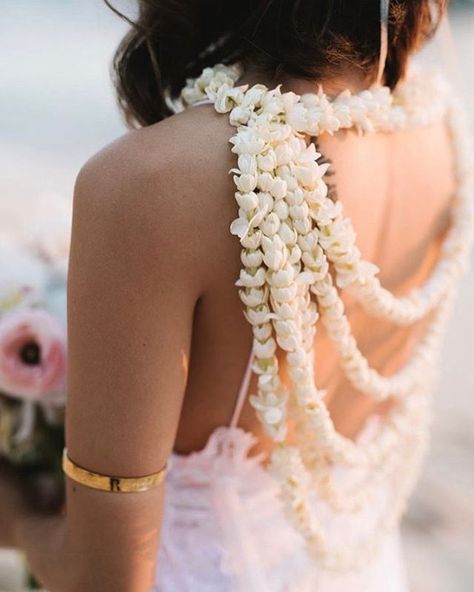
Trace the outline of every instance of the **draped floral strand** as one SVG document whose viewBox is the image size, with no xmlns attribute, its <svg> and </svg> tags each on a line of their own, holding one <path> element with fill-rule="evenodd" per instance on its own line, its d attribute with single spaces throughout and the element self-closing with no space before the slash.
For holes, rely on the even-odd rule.
<svg viewBox="0 0 474 592">
<path fill-rule="evenodd" d="M 180 96 L 184 107 L 208 98 L 219 113 L 227 113 L 236 133 L 230 140 L 238 165 L 232 169 L 238 213 L 229 230 L 240 239 L 242 268 L 236 284 L 254 335 L 254 371 L 258 376 L 257 392 L 249 398 L 264 428 L 277 444 L 272 452 L 270 469 L 280 483 L 284 508 L 316 557 L 329 567 L 348 568 L 362 564 L 377 548 L 380 541 L 396 524 L 412 490 L 427 441 L 430 416 L 430 394 L 436 375 L 441 341 L 451 310 L 459 278 L 468 267 L 474 229 L 472 160 L 463 113 L 443 79 L 436 75 L 411 74 L 394 92 L 378 85 L 355 95 L 346 90 L 331 100 L 323 91 L 301 95 L 261 86 L 235 86 L 241 74 L 238 68 L 220 65 L 205 69 L 200 77 L 189 81 Z M 435 269 L 424 285 L 399 298 L 381 285 L 376 265 L 362 259 L 350 220 L 344 216 L 342 204 L 329 198 L 326 177 L 330 165 L 324 162 L 309 138 L 354 127 L 359 133 L 394 131 L 434 123 L 445 118 L 449 124 L 456 158 L 458 189 L 452 206 L 452 222 Z M 341 366 L 351 384 L 379 401 L 391 397 L 399 401 L 370 442 L 357 443 L 337 433 L 324 401 L 324 394 L 314 382 L 313 344 L 319 319 L 324 325 L 339 354 Z M 381 376 L 361 353 L 351 330 L 339 291 L 347 288 L 369 313 L 403 327 L 434 313 L 409 362 L 391 377 Z M 393 479 L 393 496 L 370 535 L 353 546 L 333 546 L 314 507 L 314 492 L 336 512 L 354 512 L 370 504 L 380 479 Z M 365 478 L 350 489 L 341 488 L 334 479 L 333 467 L 338 464 L 367 469 Z M 286 388 L 279 376 L 277 349 L 285 351 L 292 388 Z M 287 444 L 288 416 L 297 426 L 295 444 Z"/>
</svg>

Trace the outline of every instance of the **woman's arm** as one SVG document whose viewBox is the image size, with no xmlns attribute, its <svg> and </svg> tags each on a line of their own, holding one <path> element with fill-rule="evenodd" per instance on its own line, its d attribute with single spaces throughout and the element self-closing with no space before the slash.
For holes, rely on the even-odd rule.
<svg viewBox="0 0 474 592">
<path fill-rule="evenodd" d="M 66 443 L 71 459 L 92 471 L 131 477 L 149 474 L 163 467 L 172 449 L 186 383 L 194 307 L 200 292 L 199 268 L 194 260 L 193 209 L 184 207 L 170 162 L 135 152 L 141 144 L 132 140 L 108 149 L 84 168 L 76 182 L 68 287 L 68 398 L 66 416 Z M 24 550 L 34 573 L 49 592 L 148 592 L 153 580 L 158 545 L 164 488 L 160 486 L 142 493 L 120 493 L 99 491 L 81 485 L 67 478 L 66 517 L 25 516 L 19 521 L 16 533 L 18 546 Z"/>
</svg>

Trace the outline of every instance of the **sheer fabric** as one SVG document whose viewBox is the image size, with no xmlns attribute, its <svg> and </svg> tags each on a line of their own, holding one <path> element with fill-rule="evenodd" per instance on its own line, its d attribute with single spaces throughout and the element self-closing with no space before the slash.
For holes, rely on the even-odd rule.
<svg viewBox="0 0 474 592">
<path fill-rule="evenodd" d="M 402 560 L 398 532 L 388 538 L 372 563 L 355 572 L 340 573 L 322 570 L 308 555 L 303 540 L 287 521 L 278 498 L 276 484 L 261 464 L 261 459 L 247 456 L 255 437 L 239 428 L 221 427 L 212 434 L 204 450 L 185 457 L 173 455 L 171 459 L 155 585 L 152 592 L 316 592 L 380 592 L 407 592 L 408 588 Z M 349 536 L 347 522 L 334 522 L 331 533 L 336 539 Z M 351 528 L 357 532 L 373 519 L 365 514 Z"/>
<path fill-rule="evenodd" d="M 263 465 L 264 455 L 248 456 L 256 440 L 254 435 L 236 426 L 248 386 L 251 355 L 240 389 L 231 424 L 215 429 L 204 449 L 186 456 L 174 454 L 170 457 L 160 549 L 157 560 L 156 580 L 151 592 L 316 592 L 408 592 L 408 587 L 404 569 L 398 532 L 388 537 L 373 562 L 356 571 L 339 573 L 323 570 L 307 553 L 304 541 L 287 520 L 278 496 L 278 485 Z M 370 526 L 379 511 L 375 503 L 369 516 L 367 512 L 354 516 L 340 515 L 337 520 L 328 512 L 326 520 L 334 541 L 352 536 L 358 539 Z M 369 421 L 359 439 L 367 438 L 377 426 L 375 420 Z M 384 504 L 388 492 L 381 485 L 378 503 Z M 324 503 L 315 498 L 314 502 L 320 509 L 320 514 L 324 517 Z M 341 471 L 340 479 L 354 477 Z"/>
</svg>

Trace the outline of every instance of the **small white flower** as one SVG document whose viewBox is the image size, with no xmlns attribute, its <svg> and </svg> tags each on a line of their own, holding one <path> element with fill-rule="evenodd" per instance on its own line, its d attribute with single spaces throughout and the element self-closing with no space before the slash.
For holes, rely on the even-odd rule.
<svg viewBox="0 0 474 592">
<path fill-rule="evenodd" d="M 279 377 L 274 371 L 269 371 L 267 362 L 273 358 L 271 357 L 262 357 L 256 356 L 256 359 L 263 360 L 264 364 L 267 368 L 267 371 L 260 373 L 258 377 L 258 387 L 260 392 L 263 392 L 265 397 L 269 396 L 269 394 L 271 398 L 273 394 L 278 391 L 280 382 Z"/>
<path fill-rule="evenodd" d="M 283 410 L 279 408 L 273 407 L 263 412 L 264 419 L 267 424 L 273 425 L 278 424 L 283 420 L 284 416 Z"/>
<path fill-rule="evenodd" d="M 273 185 L 273 181 L 274 179 L 273 177 L 270 173 L 266 172 L 264 173 L 260 173 L 258 177 L 258 187 L 261 191 L 266 192 L 270 192 Z"/>
<path fill-rule="evenodd" d="M 243 174 L 239 176 L 235 175 L 234 178 L 234 182 L 236 185 L 238 190 L 243 193 L 253 192 L 257 185 L 257 176 L 249 174 Z"/>
<path fill-rule="evenodd" d="M 320 98 L 318 94 L 313 92 L 311 93 L 305 93 L 301 95 L 301 103 L 308 109 L 314 108 L 319 106 L 320 102 Z"/>
<path fill-rule="evenodd" d="M 257 160 L 258 166 L 261 171 L 266 172 L 272 172 L 276 168 L 277 164 L 277 160 L 275 152 L 271 149 L 266 152 L 266 153 L 258 155 Z"/>
<path fill-rule="evenodd" d="M 317 183 L 320 179 L 322 175 L 319 169 L 320 168 L 315 162 L 310 164 L 304 165 L 295 166 L 293 170 L 296 177 L 303 187 L 310 190 L 315 188 Z"/>
<path fill-rule="evenodd" d="M 230 71 L 221 70 L 219 71 L 215 71 L 213 77 L 210 81 L 205 88 L 205 92 L 209 99 L 213 101 L 217 100 L 218 93 L 221 88 L 233 88 L 235 80 L 235 78 Z M 247 88 L 242 86 L 242 90 L 238 87 L 233 90 L 237 91 L 239 90 L 243 91 Z"/>
<path fill-rule="evenodd" d="M 328 199 L 323 202 L 322 206 L 316 207 L 311 209 L 311 214 L 314 218 L 317 223 L 322 226 L 328 226 L 328 230 L 333 220 L 334 220 L 340 216 L 342 208 L 342 205 L 340 201 L 334 202 Z"/>
<path fill-rule="evenodd" d="M 254 250 L 242 249 L 241 254 L 241 261 L 244 266 L 252 268 L 258 267 L 262 264 L 263 260 L 263 254 L 260 249 Z"/>
<path fill-rule="evenodd" d="M 227 84 L 223 84 L 218 90 L 215 97 L 214 104 L 216 111 L 220 113 L 225 113 L 230 111 L 237 105 L 241 102 L 243 98 L 243 94 L 242 89 L 233 87 L 229 87 Z"/>
<path fill-rule="evenodd" d="M 262 191 L 261 190 L 258 194 L 258 206 L 261 210 L 265 210 L 267 213 L 272 211 L 274 203 L 274 199 L 273 198 L 269 193 Z"/>
<path fill-rule="evenodd" d="M 297 287 L 296 282 L 286 287 L 272 287 L 272 299 L 273 299 L 280 303 L 287 303 L 292 301 L 296 296 L 297 291 Z"/>
<path fill-rule="evenodd" d="M 270 116 L 273 117 L 283 112 L 284 108 L 283 102 L 281 96 L 281 91 L 279 85 L 278 87 L 274 89 L 267 92 L 262 98 L 261 103 L 263 111 Z"/>
<path fill-rule="evenodd" d="M 249 398 L 251 404 L 257 411 L 257 413 L 262 420 L 266 429 L 271 428 L 272 435 L 279 438 L 284 438 L 286 434 L 286 409 L 287 393 L 278 394 L 270 391 L 257 397 L 252 394 Z"/>
<path fill-rule="evenodd" d="M 297 281 L 305 285 L 309 285 L 314 284 L 317 279 L 319 279 L 313 272 L 309 271 L 305 271 L 300 273 L 297 278 Z"/>
<path fill-rule="evenodd" d="M 211 83 L 215 75 L 216 70 L 215 69 L 210 67 L 206 67 L 202 72 L 200 77 L 197 79 L 196 84 L 203 90 Z"/>
<path fill-rule="evenodd" d="M 294 159 L 297 164 L 308 164 L 313 163 L 318 160 L 321 156 L 321 154 L 317 152 L 314 143 L 310 143 L 309 145 L 301 146 L 298 156 Z"/>
<path fill-rule="evenodd" d="M 303 324 L 309 326 L 313 325 L 318 321 L 319 315 L 316 303 L 310 302 L 307 309 L 303 313 Z"/>
<path fill-rule="evenodd" d="M 298 218 L 293 221 L 294 228 L 296 232 L 302 234 L 306 234 L 311 231 L 312 227 L 311 219 L 307 218 Z"/>
<path fill-rule="evenodd" d="M 300 102 L 300 96 L 293 92 L 290 91 L 286 92 L 281 95 L 282 101 L 285 111 L 289 112 L 288 111 Z"/>
<path fill-rule="evenodd" d="M 289 108 L 287 111 L 287 121 L 292 128 L 297 132 L 302 132 L 306 130 L 307 126 L 307 109 L 303 103 L 297 103 Z"/>
<path fill-rule="evenodd" d="M 287 359 L 289 364 L 293 366 L 302 366 L 306 364 L 307 358 L 307 353 L 302 349 L 296 349 L 288 354 Z"/>
<path fill-rule="evenodd" d="M 265 302 L 267 298 L 268 289 L 263 288 L 251 288 L 246 290 L 239 290 L 240 297 L 243 303 L 247 306 L 251 307 L 255 307 Z"/>
<path fill-rule="evenodd" d="M 236 286 L 250 287 L 262 287 L 265 283 L 265 272 L 263 268 L 259 268 L 254 275 L 245 270 L 246 269 L 241 269 L 239 279 L 235 283 Z"/>
<path fill-rule="evenodd" d="M 276 234 L 279 228 L 280 224 L 280 220 L 275 212 L 271 212 L 271 213 L 267 215 L 265 219 L 262 223 L 260 228 L 265 236 L 271 237 Z"/>
<path fill-rule="evenodd" d="M 262 236 L 262 248 L 265 254 L 272 251 L 284 251 L 285 246 L 280 236 L 277 234 L 271 237 Z"/>
<path fill-rule="evenodd" d="M 277 335 L 276 340 L 279 346 L 284 350 L 288 352 L 294 351 L 298 348 L 299 344 L 299 336 L 294 334 L 285 337 Z"/>
<path fill-rule="evenodd" d="M 305 252 L 302 257 L 304 264 L 311 270 L 312 276 L 312 284 L 316 282 L 321 281 L 329 272 L 329 265 L 325 257 L 321 257 L 315 256 L 314 252 Z"/>
<path fill-rule="evenodd" d="M 298 236 L 297 232 L 293 229 L 284 221 L 280 226 L 278 233 L 283 242 L 287 245 L 295 245 L 297 241 Z"/>
<path fill-rule="evenodd" d="M 250 226 L 248 220 L 245 218 L 239 217 L 232 222 L 230 226 L 230 231 L 232 235 L 238 236 L 241 240 L 245 238 L 250 230 Z"/>
<path fill-rule="evenodd" d="M 305 194 L 302 188 L 299 186 L 288 192 L 287 197 L 286 195 L 286 200 L 289 206 L 296 206 L 300 205 L 304 202 Z"/>
<path fill-rule="evenodd" d="M 288 302 L 283 303 L 276 301 L 271 295 L 270 297 L 275 313 L 271 313 L 270 319 L 271 318 L 275 320 L 291 320 L 296 318 L 298 314 L 298 301 Z"/>
<path fill-rule="evenodd" d="M 306 398 L 306 391 L 302 397 L 302 388 L 301 384 L 304 379 L 307 378 L 308 374 L 307 368 L 300 366 L 290 366 L 289 371 L 290 376 L 295 383 L 299 383 L 296 388 L 298 392 L 298 398 Z"/>
<path fill-rule="evenodd" d="M 309 214 L 309 208 L 308 204 L 304 201 L 299 205 L 294 205 L 290 206 L 289 211 L 290 215 L 294 220 L 297 219 L 307 218 Z"/>
<path fill-rule="evenodd" d="M 265 147 L 265 143 L 259 136 L 257 130 L 250 128 L 242 128 L 237 134 L 230 139 L 230 141 L 233 145 L 232 152 L 233 152 L 239 155 L 245 154 L 256 155 L 262 152 Z"/>
<path fill-rule="evenodd" d="M 300 235 L 298 238 L 298 243 L 303 251 L 311 251 L 317 248 L 318 242 L 319 237 L 318 236 L 317 230 L 313 230 L 305 235 Z"/>
<path fill-rule="evenodd" d="M 299 384 L 296 385 L 295 392 L 296 396 L 302 401 L 305 401 L 306 405 L 310 402 L 314 405 L 314 396 L 315 388 L 314 383 L 309 381 L 304 380 L 309 378 L 308 373 L 303 370 L 303 372 L 298 373 L 298 368 L 293 371 L 299 374 Z"/>
<path fill-rule="evenodd" d="M 245 236 L 240 239 L 241 244 L 244 248 L 251 249 L 256 249 L 260 246 L 262 234 L 260 230 L 255 229 L 251 232 L 250 232 Z"/>
<path fill-rule="evenodd" d="M 270 323 L 267 323 L 267 324 L 259 326 L 254 326 L 253 331 L 254 337 L 259 340 L 264 341 L 268 339 L 272 334 L 272 327 Z"/>
<path fill-rule="evenodd" d="M 279 288 L 287 287 L 291 285 L 295 278 L 295 271 L 293 265 L 287 265 L 284 269 L 280 269 L 276 271 L 270 271 L 267 275 L 269 285 Z"/>
<path fill-rule="evenodd" d="M 267 89 L 264 85 L 260 84 L 255 85 L 250 87 L 245 94 L 242 104 L 243 107 L 249 107 L 256 108 L 260 106 L 262 100 L 267 93 Z"/>
<path fill-rule="evenodd" d="M 259 204 L 257 194 L 250 189 L 249 192 L 242 192 L 244 193 L 236 192 L 235 194 L 235 198 L 240 208 L 242 208 L 246 213 L 256 208 Z M 252 186 L 249 183 L 248 187 Z"/>
<path fill-rule="evenodd" d="M 269 142 L 274 143 L 278 143 L 283 142 L 290 138 L 292 130 L 290 125 L 278 122 L 277 124 L 276 122 L 269 125 Z"/>
<path fill-rule="evenodd" d="M 289 259 L 288 259 L 291 264 L 296 264 L 300 261 L 302 256 L 302 252 L 299 246 L 298 245 L 294 245 L 289 247 Z"/>
<path fill-rule="evenodd" d="M 267 213 L 268 208 L 266 207 L 262 207 L 264 208 L 259 209 L 255 215 L 249 220 L 249 224 L 251 228 L 255 228 L 260 225 L 262 221 L 265 217 Z"/>
<path fill-rule="evenodd" d="M 247 124 L 252 114 L 252 109 L 248 108 L 239 105 L 234 107 L 230 113 L 229 120 L 232 126 L 236 127 L 240 125 Z"/>
<path fill-rule="evenodd" d="M 263 261 L 268 268 L 272 270 L 277 270 L 281 268 L 285 264 L 287 260 L 287 252 L 282 250 L 272 250 L 266 252 L 263 257 Z"/>
<path fill-rule="evenodd" d="M 286 219 L 288 217 L 289 213 L 288 205 L 284 199 L 280 199 L 276 201 L 274 205 L 273 210 L 279 218 L 282 221 Z"/>
<path fill-rule="evenodd" d="M 271 187 L 270 192 L 276 199 L 280 199 L 286 196 L 287 190 L 287 183 L 282 179 L 277 177 L 273 179 Z"/>
<path fill-rule="evenodd" d="M 345 129 L 346 128 L 350 128 L 352 125 L 351 114 L 350 107 L 347 101 L 346 102 L 340 94 L 339 96 L 333 104 L 333 109 L 334 115 L 337 119 L 339 123 L 339 128 Z"/>
<path fill-rule="evenodd" d="M 287 424 L 283 421 L 275 426 L 267 424 L 265 424 L 265 430 L 268 435 L 276 442 L 283 442 L 286 438 L 288 430 Z"/>
<path fill-rule="evenodd" d="M 288 143 L 279 143 L 275 150 L 275 154 L 278 166 L 287 165 L 291 160 L 293 156 L 292 151 Z"/>
<path fill-rule="evenodd" d="M 264 411 L 270 408 L 278 408 L 284 406 L 287 400 L 287 393 L 279 394 L 276 392 L 267 392 L 264 397 L 257 397 L 253 395 L 250 396 L 249 399 L 253 407 L 260 411 Z"/>
<path fill-rule="evenodd" d="M 254 308 L 248 309 L 244 311 L 244 315 L 251 325 L 261 325 L 267 322 L 270 312 L 268 305 L 264 305 Z"/>
<path fill-rule="evenodd" d="M 285 264 L 288 258 L 288 251 L 283 243 L 278 233 L 270 238 L 264 235 L 262 237 L 263 260 L 265 264 L 269 269 L 278 270 Z"/>
<path fill-rule="evenodd" d="M 305 194 L 305 199 L 308 203 L 312 204 L 321 205 L 324 201 L 328 194 L 328 187 L 326 183 L 325 183 L 323 179 L 319 179 L 315 187 L 309 191 L 305 191 L 304 196 Z"/>
<path fill-rule="evenodd" d="M 181 94 L 181 97 L 184 102 L 190 105 L 206 97 L 206 95 L 203 91 L 198 88 L 193 84 L 192 86 L 188 86 L 184 88 Z"/>
<path fill-rule="evenodd" d="M 310 133 L 320 134 L 326 132 L 332 135 L 336 131 L 340 128 L 340 122 L 334 113 L 333 106 L 322 92 L 319 96 L 319 105 L 316 105 L 308 110 L 307 118 L 309 123 L 307 130 Z"/>
<path fill-rule="evenodd" d="M 253 345 L 253 350 L 255 354 L 258 358 L 268 358 L 272 357 L 275 353 L 276 349 L 276 341 L 271 337 L 264 342 L 261 342 L 257 339 L 254 340 Z"/>
<path fill-rule="evenodd" d="M 297 333 L 298 331 L 298 327 L 295 321 L 291 319 L 286 320 L 275 320 L 274 323 L 275 330 L 276 330 L 278 335 L 284 338 L 286 338 Z"/>
<path fill-rule="evenodd" d="M 291 182 L 292 178 L 290 166 L 288 165 L 281 165 L 277 167 L 276 174 L 275 176 L 277 176 L 281 178 L 286 181 L 288 186 L 288 182 Z"/>
<path fill-rule="evenodd" d="M 242 174 L 257 175 L 257 160 L 255 156 L 250 154 L 241 154 L 238 158 L 238 167 L 241 171 L 234 171 Z"/>
</svg>

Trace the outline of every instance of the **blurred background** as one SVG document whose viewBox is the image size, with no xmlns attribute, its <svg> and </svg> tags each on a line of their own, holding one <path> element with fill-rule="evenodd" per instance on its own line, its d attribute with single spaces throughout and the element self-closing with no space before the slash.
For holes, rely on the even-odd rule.
<svg viewBox="0 0 474 592">
<path fill-rule="evenodd" d="M 97 150 L 126 131 L 117 109 L 109 76 L 110 58 L 126 26 L 99 0 L 9 0 L 2 2 L 2 29 L 0 43 L 0 233 L 20 235 L 38 229 L 46 217 L 51 225 L 51 208 L 57 214 L 53 224 L 62 225 L 66 236 L 69 231 L 71 198 L 75 176 L 83 163 Z M 412 501 L 404 523 L 405 544 L 409 573 L 413 592 L 472 592 L 474 588 L 474 377 L 474 270 L 463 284 L 456 312 L 444 349 L 441 385 L 436 395 L 436 413 L 431 452 L 425 466 L 420 485 Z M 474 122 L 474 3 L 457 1 L 453 6 L 451 20 L 462 69 L 463 93 Z M 22 590 L 15 553 L 4 552 L 0 554 L 0 592 Z M 427 52 L 426 60 L 439 60 L 439 53 L 433 48 Z M 124 8 L 128 1 L 122 0 L 117 5 Z"/>
</svg>

